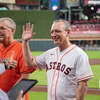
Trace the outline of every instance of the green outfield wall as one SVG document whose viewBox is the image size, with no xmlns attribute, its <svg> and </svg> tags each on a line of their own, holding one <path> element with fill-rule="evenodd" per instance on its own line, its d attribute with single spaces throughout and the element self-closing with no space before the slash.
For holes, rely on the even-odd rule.
<svg viewBox="0 0 100 100">
<path fill-rule="evenodd" d="M 0 18 L 3 17 L 9 17 L 13 19 L 16 23 L 16 30 L 14 38 L 17 39 L 21 39 L 22 37 L 22 26 L 26 24 L 28 22 L 30 22 L 34 24 L 34 28 L 33 32 L 36 32 L 35 36 L 34 34 L 34 39 L 49 39 L 51 38 L 51 34 L 50 31 L 52 23 L 55 19 L 55 11 L 0 11 Z"/>
<path fill-rule="evenodd" d="M 55 45 L 53 41 L 50 39 L 46 40 L 48 39 L 45 40 L 44 38 L 43 40 L 41 39 L 37 40 L 30 40 L 29 42 L 29 46 L 31 51 L 45 51 L 52 48 L 56 47 L 58 45 Z M 16 40 L 18 41 L 22 43 L 22 41 L 20 40 Z"/>
<path fill-rule="evenodd" d="M 33 51 L 45 51 L 54 47 L 56 47 L 56 46 L 52 40 L 50 41 L 45 41 L 47 40 L 43 41 L 39 40 L 41 41 L 36 40 L 38 41 L 31 41 L 29 42 L 30 50 Z"/>
</svg>

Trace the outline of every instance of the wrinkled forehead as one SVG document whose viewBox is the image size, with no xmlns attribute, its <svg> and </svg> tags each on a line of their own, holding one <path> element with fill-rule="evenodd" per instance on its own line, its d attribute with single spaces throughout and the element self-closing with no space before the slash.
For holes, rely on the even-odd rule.
<svg viewBox="0 0 100 100">
<path fill-rule="evenodd" d="M 8 21 L 6 20 L 0 20 L 0 26 L 7 26 L 8 25 Z"/>
<path fill-rule="evenodd" d="M 64 23 L 62 22 L 56 22 L 52 24 L 51 29 L 51 30 L 54 29 L 60 29 L 64 28 Z"/>
</svg>

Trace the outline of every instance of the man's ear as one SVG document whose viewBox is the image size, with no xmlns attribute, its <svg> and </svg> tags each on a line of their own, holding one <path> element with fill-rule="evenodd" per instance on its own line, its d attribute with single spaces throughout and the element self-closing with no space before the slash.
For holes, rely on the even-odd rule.
<svg viewBox="0 0 100 100">
<path fill-rule="evenodd" d="M 15 29 L 13 29 L 12 27 L 12 32 L 14 36 L 14 34 Z"/>
<path fill-rule="evenodd" d="M 68 30 L 67 31 L 67 37 L 71 36 L 70 35 L 70 32 L 72 31 Z"/>
</svg>

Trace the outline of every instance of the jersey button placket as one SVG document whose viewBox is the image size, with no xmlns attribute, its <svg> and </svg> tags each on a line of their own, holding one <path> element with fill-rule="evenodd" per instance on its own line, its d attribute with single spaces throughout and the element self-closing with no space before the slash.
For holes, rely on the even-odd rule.
<svg viewBox="0 0 100 100">
<path fill-rule="evenodd" d="M 54 79 L 53 86 L 52 96 L 54 99 L 55 100 L 55 90 L 56 82 L 58 74 L 58 71 L 56 70 Z M 53 100 L 53 99 L 52 98 L 52 100 Z"/>
<path fill-rule="evenodd" d="M 55 98 L 55 87 L 57 78 L 58 72 L 57 70 L 56 70 L 53 83 L 52 93 L 52 100 L 55 100 L 53 98 Z"/>
</svg>

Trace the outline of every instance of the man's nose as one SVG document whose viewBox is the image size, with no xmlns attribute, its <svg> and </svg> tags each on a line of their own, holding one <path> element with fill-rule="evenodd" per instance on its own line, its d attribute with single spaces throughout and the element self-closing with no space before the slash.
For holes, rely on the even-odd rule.
<svg viewBox="0 0 100 100">
<path fill-rule="evenodd" d="M 52 34 L 53 35 L 55 36 L 56 34 L 55 30 Z"/>
</svg>

